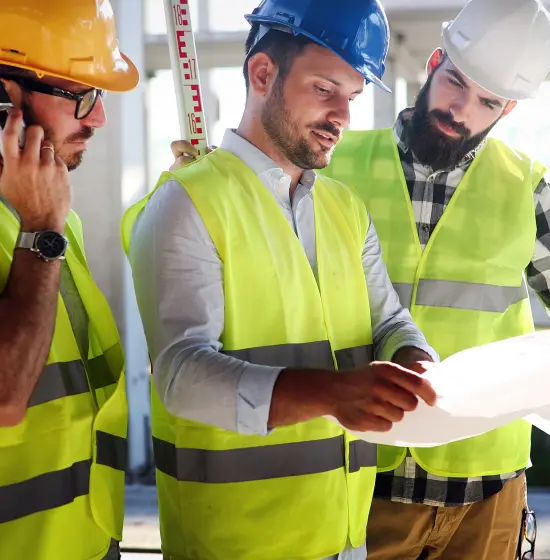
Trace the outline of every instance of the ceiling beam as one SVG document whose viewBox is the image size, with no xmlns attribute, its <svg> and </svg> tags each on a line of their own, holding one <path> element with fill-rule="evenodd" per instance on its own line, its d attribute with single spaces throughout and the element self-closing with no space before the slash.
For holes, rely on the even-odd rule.
<svg viewBox="0 0 550 560">
<path fill-rule="evenodd" d="M 460 0 L 438 0 L 438 10 L 433 10 L 433 0 L 386 0 L 385 4 L 391 29 L 390 60 L 396 67 L 397 75 L 411 81 L 424 81 L 426 61 L 435 48 L 442 45 L 441 31 L 443 22 L 451 20 L 464 3 Z M 247 32 L 211 32 L 199 31 L 195 36 L 198 56 L 201 68 L 226 67 L 240 67 L 244 60 L 244 48 Z M 145 66 L 147 75 L 151 75 L 158 70 L 171 68 L 166 35 L 148 35 L 146 39 L 145 56 Z M 416 9 L 404 9 L 410 5 L 414 5 Z M 432 8 L 426 9 L 430 3 Z M 447 8 L 454 5 L 454 9 Z M 549 0 L 544 4 L 550 4 Z"/>
</svg>

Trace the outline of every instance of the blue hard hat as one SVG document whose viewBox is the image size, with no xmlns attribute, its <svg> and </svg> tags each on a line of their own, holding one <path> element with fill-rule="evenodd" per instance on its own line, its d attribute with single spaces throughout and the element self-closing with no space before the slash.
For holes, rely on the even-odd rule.
<svg viewBox="0 0 550 560">
<path fill-rule="evenodd" d="M 244 16 L 250 24 L 257 23 L 270 28 L 278 28 L 291 31 L 295 35 L 304 35 L 316 43 L 330 50 L 340 57 L 363 75 L 368 82 L 372 82 L 387 92 L 391 91 L 381 80 L 385 70 L 385 61 L 389 47 L 389 24 L 383 8 L 378 0 L 262 0 L 259 6 L 251 13 Z"/>
</svg>

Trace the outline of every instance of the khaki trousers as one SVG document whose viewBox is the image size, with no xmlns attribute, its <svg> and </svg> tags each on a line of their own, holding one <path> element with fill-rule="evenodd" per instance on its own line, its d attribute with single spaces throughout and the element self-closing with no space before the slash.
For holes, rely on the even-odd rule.
<svg viewBox="0 0 550 560">
<path fill-rule="evenodd" d="M 370 512 L 367 534 L 368 560 L 514 560 L 518 543 L 523 509 L 526 505 L 526 482 L 524 474 L 518 478 L 507 483 L 500 492 L 488 499 L 478 503 L 456 507 L 435 507 L 419 504 L 404 504 L 382 499 L 375 499 Z"/>
</svg>

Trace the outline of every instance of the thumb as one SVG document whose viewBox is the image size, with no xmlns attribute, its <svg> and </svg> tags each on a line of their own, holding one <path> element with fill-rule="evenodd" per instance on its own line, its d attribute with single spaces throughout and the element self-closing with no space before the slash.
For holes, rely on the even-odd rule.
<svg viewBox="0 0 550 560">
<path fill-rule="evenodd" d="M 175 171 L 186 165 L 195 161 L 195 158 L 191 156 L 187 155 L 182 155 L 184 156 L 179 156 L 169 168 L 170 171 Z"/>
<path fill-rule="evenodd" d="M 416 372 L 414 373 L 422 374 L 426 372 L 431 368 L 433 368 L 436 364 L 432 362 L 428 361 L 418 361 L 409 364 L 408 363 L 406 367 L 410 370 Z"/>
</svg>

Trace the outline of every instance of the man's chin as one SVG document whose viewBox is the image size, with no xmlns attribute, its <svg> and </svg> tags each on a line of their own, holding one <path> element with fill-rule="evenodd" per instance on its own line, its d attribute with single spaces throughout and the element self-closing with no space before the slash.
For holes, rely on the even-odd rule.
<svg viewBox="0 0 550 560">
<path fill-rule="evenodd" d="M 68 156 L 70 157 L 62 158 L 65 163 L 67 167 L 68 171 L 72 171 L 78 168 L 81 164 L 83 160 L 84 154 L 83 150 Z"/>
<path fill-rule="evenodd" d="M 329 166 L 330 162 L 330 156 L 326 158 L 318 159 L 312 169 L 323 169 Z"/>
<path fill-rule="evenodd" d="M 322 169 L 326 167 L 330 164 L 331 159 L 334 152 L 334 148 L 318 148 L 311 151 L 311 158 L 312 164 L 311 169 Z"/>
<path fill-rule="evenodd" d="M 317 153 L 315 154 L 311 154 L 308 160 L 308 166 L 303 168 L 316 170 L 317 169 L 322 169 L 326 167 L 330 164 L 331 154 L 321 154 Z"/>
</svg>

